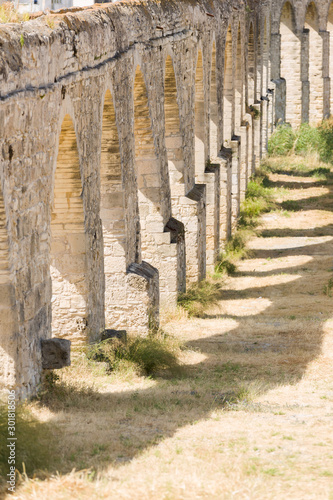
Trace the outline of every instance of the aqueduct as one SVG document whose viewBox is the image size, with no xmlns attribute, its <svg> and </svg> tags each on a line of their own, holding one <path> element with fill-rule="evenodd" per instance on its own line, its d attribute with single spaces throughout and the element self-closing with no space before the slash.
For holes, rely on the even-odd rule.
<svg viewBox="0 0 333 500">
<path fill-rule="evenodd" d="M 77 345 L 98 339 L 105 328 L 123 329 L 145 335 L 152 320 L 158 324 L 159 307 L 175 306 L 178 293 L 213 269 L 217 257 L 235 227 L 248 180 L 265 153 L 269 137 L 277 123 L 288 121 L 294 126 L 306 121 L 317 122 L 330 115 L 333 104 L 333 4 L 328 0 L 193 0 L 128 1 L 38 15 L 26 23 L 1 25 L 0 34 L 0 348 L 0 376 L 3 387 L 16 387 L 21 398 L 36 393 L 42 372 L 41 340 L 56 337 L 69 339 Z"/>
</svg>

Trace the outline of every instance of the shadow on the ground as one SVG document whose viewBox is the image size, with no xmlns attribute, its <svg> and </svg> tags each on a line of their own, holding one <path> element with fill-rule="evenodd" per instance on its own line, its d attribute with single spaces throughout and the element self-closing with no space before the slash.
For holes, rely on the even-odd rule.
<svg viewBox="0 0 333 500">
<path fill-rule="evenodd" d="M 188 341 L 187 346 L 200 352 L 201 358 L 197 364 L 186 366 L 180 376 L 172 378 L 157 377 L 152 387 L 140 390 L 134 389 L 103 393 L 91 388 L 79 388 L 69 385 L 57 384 L 50 397 L 43 397 L 40 403 L 54 411 L 53 423 L 59 446 L 57 452 L 61 460 L 49 468 L 50 472 L 68 473 L 75 467 L 79 469 L 91 467 L 100 472 L 111 464 L 118 467 L 138 456 L 145 450 L 174 435 L 179 428 L 209 417 L 215 409 L 232 408 L 244 388 L 254 383 L 261 387 L 262 391 L 284 383 L 295 384 L 303 377 L 309 363 L 320 354 L 323 334 L 323 325 L 330 313 L 311 312 L 310 304 L 317 300 L 323 304 L 323 310 L 333 300 L 325 296 L 316 284 L 312 290 L 309 276 L 320 266 L 322 257 L 332 255 L 333 241 L 311 245 L 306 243 L 295 248 L 253 250 L 252 258 L 270 258 L 303 255 L 310 255 L 314 258 L 305 264 L 289 268 L 283 266 L 271 271 L 238 273 L 238 276 L 260 277 L 275 276 L 285 272 L 289 274 L 297 273 L 297 293 L 308 297 L 300 314 L 301 319 L 309 315 L 312 327 L 302 340 L 302 324 L 288 330 L 285 323 L 286 319 L 295 320 L 288 311 L 291 304 L 290 283 L 256 286 L 243 291 L 231 290 L 221 290 L 220 300 L 260 297 L 269 299 L 269 304 L 264 311 L 264 317 L 261 312 L 245 315 L 221 315 L 233 320 L 236 326 L 227 331 L 219 331 L 219 325 L 211 336 Z M 310 237 L 315 235 L 316 230 L 274 229 L 264 231 L 263 236 L 292 237 Z M 321 236 L 332 235 L 333 224 L 318 228 Z M 63 422 L 58 427 L 57 422 L 68 415 L 68 429 Z M 207 318 L 217 318 L 220 316 L 206 314 Z M 248 324 L 249 318 L 253 320 L 253 328 Z M 322 200 L 320 196 L 316 201 L 319 207 Z M 89 430 L 90 421 L 96 428 Z M 203 319 L 201 325 L 205 328 Z"/>
</svg>

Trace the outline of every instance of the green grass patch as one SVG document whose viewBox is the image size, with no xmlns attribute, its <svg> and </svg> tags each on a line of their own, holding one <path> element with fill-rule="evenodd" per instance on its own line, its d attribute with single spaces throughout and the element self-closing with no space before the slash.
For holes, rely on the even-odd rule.
<svg viewBox="0 0 333 500">
<path fill-rule="evenodd" d="M 292 151 L 296 139 L 296 135 L 293 129 L 288 125 L 282 125 L 277 127 L 276 131 L 272 135 L 268 143 L 268 151 L 269 155 L 274 156 L 282 156 L 286 155 Z"/>
<path fill-rule="evenodd" d="M 88 359 L 106 363 L 108 372 L 118 371 L 122 372 L 132 368 L 138 372 L 147 375 L 152 375 L 162 370 L 169 370 L 173 372 L 177 371 L 180 367 L 177 356 L 180 348 L 180 343 L 174 338 L 159 331 L 158 333 L 150 334 L 146 337 L 129 337 L 126 342 L 116 339 L 108 339 L 100 342 L 89 347 L 87 354 Z"/>
<path fill-rule="evenodd" d="M 207 306 L 217 304 L 222 284 L 221 282 L 217 283 L 207 279 L 200 282 L 201 283 L 192 284 L 185 293 L 181 293 L 178 298 L 178 304 L 184 309 L 188 312 L 189 316 L 200 317 L 204 317 L 204 312 Z"/>
<path fill-rule="evenodd" d="M 329 297 L 332 297 L 333 293 L 333 278 L 330 278 L 327 284 L 324 286 L 323 291 L 324 294 Z"/>
<path fill-rule="evenodd" d="M 279 126 L 271 137 L 268 144 L 268 152 L 270 156 L 285 156 L 290 154 L 294 154 L 302 156 L 313 154 L 317 155 L 319 160 L 326 163 L 331 163 L 333 159 L 333 120 L 329 119 L 323 121 L 319 126 L 313 127 L 305 123 L 301 125 L 298 129 L 294 130 L 287 124 Z"/>
<path fill-rule="evenodd" d="M 286 200 L 281 203 L 281 207 L 283 210 L 287 210 L 289 212 L 295 212 L 301 210 L 301 205 L 299 201 L 295 200 Z"/>
<path fill-rule="evenodd" d="M 254 233 L 254 229 L 248 229 L 243 227 L 238 229 L 233 237 L 228 241 L 224 250 L 218 258 L 213 277 L 215 279 L 220 279 L 224 274 L 232 275 L 236 273 L 237 269 L 237 261 L 241 259 L 246 258 L 249 254 L 246 244 L 249 239 Z"/>
<path fill-rule="evenodd" d="M 255 233 L 255 229 L 258 224 L 259 217 L 262 213 L 267 212 L 275 208 L 274 198 L 276 189 L 269 186 L 269 180 L 264 170 L 261 170 L 249 181 L 245 199 L 242 203 L 240 209 L 240 214 L 238 223 L 238 227 L 233 237 L 228 241 L 224 250 L 219 257 L 215 269 L 214 278 L 218 278 L 224 274 L 233 275 L 237 270 L 237 261 L 248 256 L 249 252 L 246 246 L 247 242 Z"/>
</svg>

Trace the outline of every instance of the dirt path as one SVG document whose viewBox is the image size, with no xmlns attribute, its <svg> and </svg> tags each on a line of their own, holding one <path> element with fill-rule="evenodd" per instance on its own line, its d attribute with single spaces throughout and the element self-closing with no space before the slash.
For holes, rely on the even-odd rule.
<svg viewBox="0 0 333 500">
<path fill-rule="evenodd" d="M 310 178 L 276 174 L 270 178 L 277 184 L 286 188 L 286 193 L 280 201 L 281 210 L 262 216 L 262 236 L 252 239 L 249 244 L 253 252 L 252 257 L 239 263 L 237 275 L 229 278 L 218 306 L 209 311 L 205 319 L 180 320 L 167 324 L 167 330 L 184 338 L 190 351 L 185 352 L 186 375 L 179 379 L 148 380 L 136 377 L 115 385 L 100 375 L 97 403 L 80 400 L 75 410 L 43 409 L 45 418 L 53 419 L 62 427 L 64 435 L 64 462 L 69 452 L 74 455 L 72 467 L 95 467 L 100 478 L 94 482 L 73 473 L 38 483 L 32 482 L 25 485 L 16 498 L 52 498 L 179 499 L 333 499 L 333 298 L 323 292 L 333 274 L 333 187 Z M 94 454 L 85 452 L 104 442 L 104 448 Z M 79 444 L 77 434 L 79 427 L 81 431 Z"/>
</svg>

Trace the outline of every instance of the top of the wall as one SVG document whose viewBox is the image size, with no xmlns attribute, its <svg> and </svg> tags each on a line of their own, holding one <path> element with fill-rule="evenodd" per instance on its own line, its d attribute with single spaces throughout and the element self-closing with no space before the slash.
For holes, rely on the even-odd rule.
<svg viewBox="0 0 333 500">
<path fill-rule="evenodd" d="M 157 44 L 165 38 L 190 30 L 194 33 L 221 24 L 227 24 L 230 15 L 244 10 L 244 0 L 127 0 L 111 4 L 96 4 L 91 7 L 63 10 L 47 13 L 37 13 L 34 19 L 22 23 L 0 24 L 0 97 L 3 99 L 12 94 L 38 88 L 49 87 L 69 75 L 85 70 L 92 69 L 130 50 L 137 44 Z"/>
</svg>

